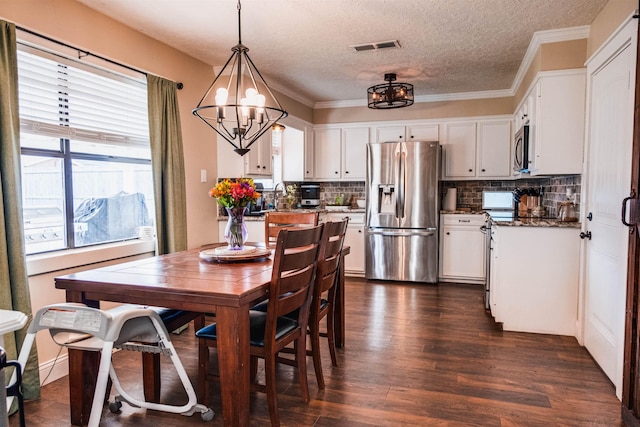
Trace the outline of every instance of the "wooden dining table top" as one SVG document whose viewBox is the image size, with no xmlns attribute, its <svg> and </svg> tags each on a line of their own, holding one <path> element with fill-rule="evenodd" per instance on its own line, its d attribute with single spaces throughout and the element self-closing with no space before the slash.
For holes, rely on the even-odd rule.
<svg viewBox="0 0 640 427">
<path fill-rule="evenodd" d="M 170 254 L 137 260 L 60 276 L 56 278 L 56 287 L 71 291 L 83 292 L 86 299 L 145 304 L 149 303 L 149 294 L 153 292 L 153 304 L 193 311 L 211 312 L 214 306 L 220 305 L 235 307 L 242 306 L 260 299 L 266 294 L 271 277 L 273 262 L 271 258 L 228 263 L 204 260 L 199 257 L 200 249 L 193 249 Z M 126 290 L 126 295 L 121 293 Z"/>
</svg>

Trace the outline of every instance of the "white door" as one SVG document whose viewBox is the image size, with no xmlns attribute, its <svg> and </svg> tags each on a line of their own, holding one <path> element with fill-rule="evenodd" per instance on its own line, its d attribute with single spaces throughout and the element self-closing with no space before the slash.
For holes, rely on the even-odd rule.
<svg viewBox="0 0 640 427">
<path fill-rule="evenodd" d="M 629 194 L 631 169 L 635 67 L 635 28 L 619 47 L 624 45 L 589 71 L 591 77 L 589 143 L 588 160 L 586 172 L 587 184 L 585 215 L 591 212 L 592 220 L 584 218 L 583 230 L 593 233 L 591 240 L 585 240 L 585 306 L 584 345 L 616 387 L 618 397 L 621 397 L 624 338 L 624 323 L 626 288 L 626 272 L 628 245 L 628 229 L 620 222 L 621 200 Z"/>
</svg>

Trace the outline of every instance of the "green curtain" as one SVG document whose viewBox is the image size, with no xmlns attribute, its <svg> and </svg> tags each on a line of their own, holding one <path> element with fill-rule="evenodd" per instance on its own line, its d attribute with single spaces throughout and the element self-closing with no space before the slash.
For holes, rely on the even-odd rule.
<svg viewBox="0 0 640 427">
<path fill-rule="evenodd" d="M 187 249 L 186 198 L 184 161 L 179 110 L 176 92 L 176 83 L 153 75 L 147 75 L 148 105 L 151 149 L 156 217 L 157 247 L 158 254 L 170 253 Z"/>
<path fill-rule="evenodd" d="M 0 196 L 0 309 L 21 311 L 32 318 L 32 312 L 25 258 L 25 250 L 22 226 L 22 197 L 20 181 L 21 176 L 20 155 L 20 130 L 18 100 L 17 47 L 14 24 L 0 20 Z M 23 393 L 27 399 L 39 398 L 40 393 L 39 368 L 35 343 L 23 376 Z M 9 359 L 16 359 L 19 348 L 26 334 L 26 328 L 5 336 L 5 348 Z"/>
</svg>

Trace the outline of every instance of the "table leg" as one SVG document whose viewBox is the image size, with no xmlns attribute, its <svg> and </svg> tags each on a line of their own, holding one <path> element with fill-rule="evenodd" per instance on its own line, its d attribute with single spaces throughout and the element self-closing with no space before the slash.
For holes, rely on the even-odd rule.
<svg viewBox="0 0 640 427">
<path fill-rule="evenodd" d="M 249 426 L 250 388 L 250 372 L 249 325 L 248 306 L 236 308 L 223 306 L 217 308 L 216 317 L 218 339 L 217 343 L 219 358 L 219 370 L 221 386 L 221 395 L 224 426 Z"/>
<path fill-rule="evenodd" d="M 344 320 L 345 316 L 345 271 L 344 254 L 342 254 L 340 262 L 337 281 L 335 314 L 334 322 L 335 328 L 335 343 L 336 347 L 340 348 L 344 347 L 345 341 L 345 324 Z"/>
<path fill-rule="evenodd" d="M 68 349 L 69 383 L 70 409 L 70 414 L 71 424 L 80 426 L 88 424 L 97 379 L 100 360 L 100 353 L 70 349 Z M 84 293 L 79 291 L 68 291 L 66 293 L 66 298 L 67 302 L 72 302 L 83 303 L 91 307 L 99 308 L 99 302 L 86 299 Z"/>
</svg>

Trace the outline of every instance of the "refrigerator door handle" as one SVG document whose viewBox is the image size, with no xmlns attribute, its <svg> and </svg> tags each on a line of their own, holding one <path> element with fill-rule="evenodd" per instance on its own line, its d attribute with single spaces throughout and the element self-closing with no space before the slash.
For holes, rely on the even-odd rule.
<svg viewBox="0 0 640 427">
<path fill-rule="evenodd" d="M 368 234 L 372 235 L 391 236 L 400 236 L 404 237 L 413 235 L 420 236 L 428 237 L 436 235 L 437 231 L 436 229 L 418 230 L 413 229 L 391 230 L 388 229 L 384 230 L 372 228 L 367 229 Z"/>
<path fill-rule="evenodd" d="M 405 167 L 406 157 L 406 151 L 402 145 L 398 154 L 399 161 L 397 185 L 398 189 L 398 194 L 396 200 L 396 216 L 400 219 L 404 218 L 405 214 L 406 173 Z"/>
</svg>

